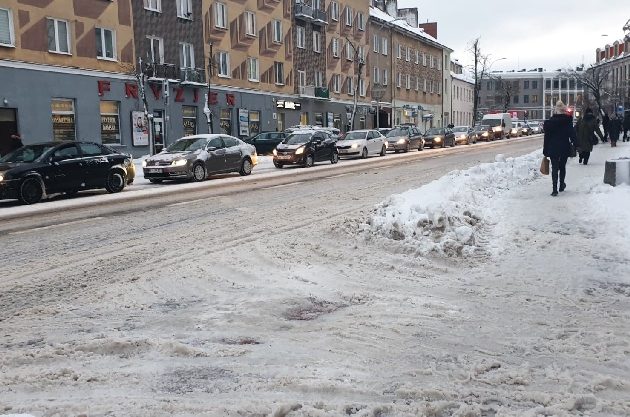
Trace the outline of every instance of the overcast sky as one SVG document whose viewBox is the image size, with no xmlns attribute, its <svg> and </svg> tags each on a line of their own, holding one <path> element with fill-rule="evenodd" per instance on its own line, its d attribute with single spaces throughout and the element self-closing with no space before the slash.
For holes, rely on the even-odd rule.
<svg viewBox="0 0 630 417">
<path fill-rule="evenodd" d="M 503 57 L 507 59 L 494 62 L 491 70 L 505 70 L 541 67 L 550 70 L 575 66 L 583 62 L 587 64 L 594 62 L 596 48 L 624 37 L 622 28 L 630 16 L 630 0 L 601 0 L 597 1 L 575 0 L 558 1 L 540 0 L 508 1 L 486 0 L 399 0 L 399 7 L 418 7 L 420 22 L 438 21 L 438 40 L 455 51 L 454 56 L 467 65 L 472 59 L 468 50 L 473 39 L 479 36 L 482 53 L 491 55 L 490 62 Z"/>
</svg>

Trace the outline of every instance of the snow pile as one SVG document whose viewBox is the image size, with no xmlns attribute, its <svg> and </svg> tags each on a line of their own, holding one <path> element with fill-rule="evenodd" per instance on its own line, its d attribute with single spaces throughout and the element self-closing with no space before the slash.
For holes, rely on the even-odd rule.
<svg viewBox="0 0 630 417">
<path fill-rule="evenodd" d="M 373 215 L 363 229 L 368 232 L 410 245 L 419 253 L 453 256 L 470 255 L 483 246 L 483 236 L 485 227 L 493 222 L 493 199 L 509 190 L 540 178 L 539 166 L 542 155 L 539 150 L 528 155 L 516 158 L 506 158 L 502 155 L 497 155 L 496 162 L 483 164 L 461 171 L 455 171 L 422 187 L 392 196 L 378 206 Z"/>
</svg>

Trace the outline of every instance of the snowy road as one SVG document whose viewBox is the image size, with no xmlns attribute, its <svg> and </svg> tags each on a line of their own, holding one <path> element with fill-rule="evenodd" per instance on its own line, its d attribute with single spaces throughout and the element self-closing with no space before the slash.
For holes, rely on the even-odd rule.
<svg viewBox="0 0 630 417">
<path fill-rule="evenodd" d="M 189 191 L 183 199 L 175 194 L 144 202 L 135 200 L 60 213 L 47 217 L 4 221 L 0 227 L 0 413 L 28 413 L 37 416 L 341 416 L 512 416 L 565 415 L 622 416 L 630 414 L 630 286 L 622 278 L 630 276 L 630 253 L 621 250 L 625 234 L 624 223 L 598 225 L 595 215 L 608 215 L 585 197 L 600 183 L 604 156 L 627 148 L 603 149 L 581 173 L 583 181 L 571 183 L 580 167 L 570 166 L 568 191 L 559 199 L 550 199 L 548 178 L 531 178 L 490 198 L 495 219 L 480 229 L 479 249 L 464 257 L 419 255 L 409 243 L 365 234 L 375 206 L 394 194 L 427 184 L 453 170 L 493 161 L 498 151 L 510 157 L 528 153 L 542 144 L 535 140 L 417 159 L 324 174 L 315 171 L 304 177 Z"/>
</svg>

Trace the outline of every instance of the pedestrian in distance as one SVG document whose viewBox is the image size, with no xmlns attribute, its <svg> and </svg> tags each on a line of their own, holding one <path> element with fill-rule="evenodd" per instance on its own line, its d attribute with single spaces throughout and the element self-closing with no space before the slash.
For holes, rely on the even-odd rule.
<svg viewBox="0 0 630 417">
<path fill-rule="evenodd" d="M 10 152 L 12 152 L 22 147 L 23 143 L 20 135 L 16 133 L 16 134 L 11 135 L 11 139 Z"/>
<path fill-rule="evenodd" d="M 609 133 L 610 137 L 611 147 L 616 147 L 620 134 L 622 130 L 622 125 L 621 120 L 617 117 L 616 113 L 613 113 L 610 121 L 609 128 Z"/>
<path fill-rule="evenodd" d="M 623 140 L 624 142 L 629 141 L 630 141 L 630 110 L 625 111 L 625 115 L 623 123 L 623 127 L 624 133 Z"/>
<path fill-rule="evenodd" d="M 604 138 L 603 142 L 607 142 L 609 137 L 609 133 L 610 119 L 608 115 L 605 111 L 602 110 L 603 115 L 602 116 L 602 124 L 604 131 Z"/>
<path fill-rule="evenodd" d="M 567 109 L 565 104 L 559 99 L 554 108 L 554 115 L 544 123 L 544 141 L 543 154 L 550 159 L 552 167 L 552 183 L 553 187 L 552 196 L 557 196 L 559 191 L 562 192 L 566 189 L 565 177 L 566 179 L 566 164 L 571 153 L 571 146 L 576 146 L 576 135 L 571 116 L 567 115 Z"/>
<path fill-rule="evenodd" d="M 600 130 L 592 109 L 587 108 L 583 117 L 579 119 L 576 126 L 577 144 L 577 148 L 579 152 L 579 163 L 582 164 L 587 165 L 591 153 L 593 149 L 593 145 L 597 143 L 597 135 L 603 142 L 603 135 Z"/>
</svg>

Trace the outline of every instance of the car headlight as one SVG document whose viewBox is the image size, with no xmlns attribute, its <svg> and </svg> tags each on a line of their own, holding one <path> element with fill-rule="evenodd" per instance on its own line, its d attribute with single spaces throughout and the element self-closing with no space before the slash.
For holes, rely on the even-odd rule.
<svg viewBox="0 0 630 417">
<path fill-rule="evenodd" d="M 275 149 L 273 149 L 272 154 L 275 156 L 277 156 L 277 150 Z"/>
<path fill-rule="evenodd" d="M 3 174 L 0 174 L 0 181 L 1 183 L 4 179 L 4 178 Z"/>
<path fill-rule="evenodd" d="M 186 165 L 188 161 L 185 159 L 177 159 L 173 161 L 172 161 L 171 165 L 173 166 L 177 166 L 177 167 Z"/>
<path fill-rule="evenodd" d="M 384 143 L 384 144 L 387 149 L 388 145 L 388 141 L 385 140 Z"/>
<path fill-rule="evenodd" d="M 482 135 L 482 136 L 487 137 L 489 135 L 488 132 L 484 132 Z"/>
<path fill-rule="evenodd" d="M 302 146 L 297 149 L 295 153 L 296 155 L 300 155 L 304 153 L 305 148 Z"/>
<path fill-rule="evenodd" d="M 443 139 L 441 137 L 437 136 L 437 138 L 436 136 L 434 140 L 437 142 L 439 142 Z"/>
<path fill-rule="evenodd" d="M 142 167 L 146 167 L 147 165 L 147 160 L 143 160 L 142 163 Z"/>
<path fill-rule="evenodd" d="M 358 148 L 358 144 L 357 143 L 353 143 L 351 146 L 351 149 L 355 149 Z"/>
<path fill-rule="evenodd" d="M 400 139 L 396 142 L 399 144 L 403 144 L 407 141 L 403 138 Z"/>
</svg>

